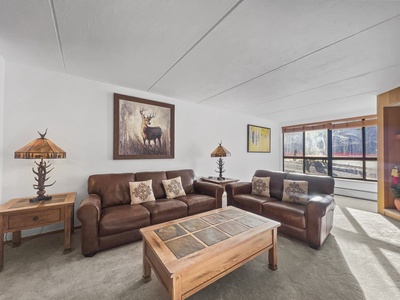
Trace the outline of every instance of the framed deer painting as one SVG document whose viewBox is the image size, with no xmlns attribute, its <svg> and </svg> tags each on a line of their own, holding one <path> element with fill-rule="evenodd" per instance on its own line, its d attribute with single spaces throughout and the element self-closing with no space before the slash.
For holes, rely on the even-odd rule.
<svg viewBox="0 0 400 300">
<path fill-rule="evenodd" d="M 174 123 L 175 105 L 129 96 L 118 94 L 114 94 L 114 132 L 113 159 L 153 159 L 174 158 Z"/>
</svg>

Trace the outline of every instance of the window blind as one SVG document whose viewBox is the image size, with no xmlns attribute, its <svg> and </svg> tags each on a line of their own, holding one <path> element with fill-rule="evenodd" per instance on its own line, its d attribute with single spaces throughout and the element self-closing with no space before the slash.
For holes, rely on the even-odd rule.
<svg viewBox="0 0 400 300">
<path fill-rule="evenodd" d="M 286 126 L 282 127 L 282 133 L 299 132 L 326 129 L 338 129 L 345 128 L 364 127 L 377 125 L 377 115 L 367 115 L 369 116 L 364 116 L 349 118 L 319 122 L 302 124 L 296 125 Z"/>
</svg>

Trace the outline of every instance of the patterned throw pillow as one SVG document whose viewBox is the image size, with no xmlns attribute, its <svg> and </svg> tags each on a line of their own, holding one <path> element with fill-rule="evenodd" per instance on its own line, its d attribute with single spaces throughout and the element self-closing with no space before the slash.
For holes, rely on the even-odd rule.
<svg viewBox="0 0 400 300">
<path fill-rule="evenodd" d="M 252 189 L 251 194 L 254 194 L 263 196 L 270 197 L 270 190 L 269 185 L 270 187 L 270 177 L 259 177 L 253 176 L 252 183 Z"/>
<path fill-rule="evenodd" d="M 131 205 L 135 204 L 139 204 L 145 202 L 151 201 L 155 201 L 155 199 L 152 187 L 152 179 L 145 181 L 129 182 L 131 199 Z"/>
<path fill-rule="evenodd" d="M 308 182 L 306 181 L 300 181 L 284 180 L 283 193 L 282 201 L 297 203 L 305 205 L 308 201 Z"/>
<path fill-rule="evenodd" d="M 180 196 L 185 196 L 186 194 L 183 188 L 181 180 L 181 178 L 180 176 L 175 178 L 167 180 L 162 180 L 163 185 L 168 199 L 173 199 Z"/>
</svg>

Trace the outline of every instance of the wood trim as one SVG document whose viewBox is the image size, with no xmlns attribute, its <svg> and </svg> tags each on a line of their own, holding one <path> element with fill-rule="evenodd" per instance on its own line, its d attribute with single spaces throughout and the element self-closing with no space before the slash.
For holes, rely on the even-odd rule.
<svg viewBox="0 0 400 300">
<path fill-rule="evenodd" d="M 282 133 L 295 132 L 299 132 L 315 130 L 326 129 L 352 128 L 357 127 L 361 127 L 372 126 L 377 125 L 377 115 L 366 115 L 368 116 L 363 116 L 348 118 L 334 120 L 330 120 L 321 122 L 309 123 L 295 125 L 287 126 L 282 127 Z"/>
<path fill-rule="evenodd" d="M 377 133 L 378 151 L 377 149 L 378 173 L 377 189 L 378 195 L 378 212 L 384 215 L 384 182 L 383 184 L 384 178 L 384 163 L 383 165 L 384 157 L 384 129 L 383 122 L 384 124 L 383 111 L 383 107 L 389 104 L 389 97 L 388 93 L 385 93 L 377 96 L 377 114 L 378 118 Z"/>
<path fill-rule="evenodd" d="M 398 115 L 400 108 L 400 87 L 379 95 L 377 98 L 377 118 L 378 122 L 377 126 L 378 140 L 378 153 L 377 157 L 378 165 L 378 212 L 393 218 L 395 216 L 392 212 L 394 208 L 393 196 L 390 189 L 391 179 L 390 172 L 394 163 L 400 163 L 400 157 L 398 157 L 398 152 L 400 149 L 400 140 L 397 139 L 398 130 L 400 130 L 400 125 L 398 119 Z M 398 219 L 399 215 L 396 214 Z"/>
<path fill-rule="evenodd" d="M 397 220 L 400 221 L 400 212 L 396 209 L 391 209 L 388 208 L 384 209 L 384 215 L 386 215 L 386 216 Z"/>
</svg>

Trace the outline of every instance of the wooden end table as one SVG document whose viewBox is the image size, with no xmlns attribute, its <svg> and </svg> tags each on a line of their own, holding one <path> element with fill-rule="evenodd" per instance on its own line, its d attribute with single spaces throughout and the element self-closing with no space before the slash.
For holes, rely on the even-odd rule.
<svg viewBox="0 0 400 300">
<path fill-rule="evenodd" d="M 230 183 L 238 182 L 239 180 L 240 179 L 230 178 L 226 178 L 222 180 L 219 180 L 218 177 L 213 177 L 209 176 L 211 177 L 201 177 L 200 179 L 203 181 L 212 183 L 217 184 L 218 184 L 224 188 L 224 192 L 225 190 L 225 186 Z"/>
<path fill-rule="evenodd" d="M 52 200 L 33 202 L 29 202 L 30 197 L 13 199 L 0 206 L 0 272 L 2 271 L 4 259 L 4 233 L 12 232 L 12 243 L 13 247 L 18 247 L 21 243 L 21 230 L 33 228 L 58 223 L 64 223 L 64 254 L 71 252 L 71 232 L 73 232 L 74 214 L 74 205 L 76 194 L 74 191 L 69 193 L 58 194 L 52 195 Z"/>
</svg>

